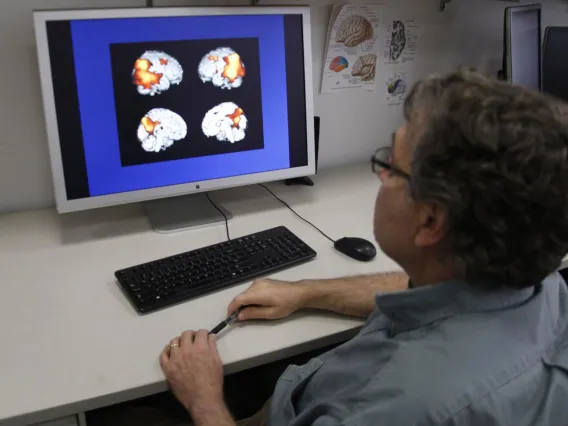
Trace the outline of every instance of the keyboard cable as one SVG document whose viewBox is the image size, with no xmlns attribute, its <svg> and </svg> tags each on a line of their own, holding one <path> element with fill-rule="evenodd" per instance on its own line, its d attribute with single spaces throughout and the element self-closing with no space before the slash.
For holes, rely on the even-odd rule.
<svg viewBox="0 0 568 426">
<path fill-rule="evenodd" d="M 229 232 L 228 219 L 226 215 L 222 210 L 222 209 L 217 206 L 211 198 L 208 192 L 205 193 L 205 194 L 207 198 L 214 208 L 224 217 L 227 239 L 229 241 L 231 241 L 230 233 Z"/>
<path fill-rule="evenodd" d="M 337 242 L 334 240 L 326 234 L 319 228 L 311 222 L 306 219 L 300 215 L 286 202 L 279 197 L 271 190 L 266 186 L 263 184 L 258 184 L 259 186 L 263 188 L 267 191 L 277 200 L 285 206 L 291 211 L 299 218 L 311 226 L 315 229 L 326 238 L 333 243 Z"/>
</svg>

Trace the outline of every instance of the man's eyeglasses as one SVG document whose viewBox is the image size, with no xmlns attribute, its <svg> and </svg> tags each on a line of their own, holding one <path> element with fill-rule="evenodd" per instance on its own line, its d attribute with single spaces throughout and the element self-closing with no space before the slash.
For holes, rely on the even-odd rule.
<svg viewBox="0 0 568 426">
<path fill-rule="evenodd" d="M 371 159 L 373 173 L 381 175 L 381 174 L 388 173 L 388 175 L 397 175 L 410 181 L 411 177 L 410 175 L 392 164 L 392 147 L 384 147 L 380 148 L 376 151 Z"/>
</svg>

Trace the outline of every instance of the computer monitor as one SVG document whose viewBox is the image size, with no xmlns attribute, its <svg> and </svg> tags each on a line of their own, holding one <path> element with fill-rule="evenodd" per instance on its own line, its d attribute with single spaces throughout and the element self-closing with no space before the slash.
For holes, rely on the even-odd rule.
<svg viewBox="0 0 568 426">
<path fill-rule="evenodd" d="M 145 8 L 60 11 L 37 11 L 34 15 L 41 81 L 57 210 L 62 213 L 119 204 L 177 196 L 314 174 L 316 165 L 314 145 L 312 67 L 309 7 L 207 7 L 203 8 Z M 200 209 L 194 203 L 178 208 L 169 200 L 159 211 L 189 215 Z"/>
<path fill-rule="evenodd" d="M 568 64 L 566 60 L 568 53 L 568 27 L 547 27 L 545 32 L 543 48 L 543 92 L 551 95 L 568 103 L 568 82 L 567 78 L 568 72 Z"/>
<path fill-rule="evenodd" d="M 520 85 L 537 90 L 541 90 L 542 79 L 541 74 L 542 37 L 541 34 L 541 5 L 530 5 L 526 6 L 509 7 L 505 9 L 504 57 L 504 63 L 505 79 L 511 83 Z"/>
</svg>

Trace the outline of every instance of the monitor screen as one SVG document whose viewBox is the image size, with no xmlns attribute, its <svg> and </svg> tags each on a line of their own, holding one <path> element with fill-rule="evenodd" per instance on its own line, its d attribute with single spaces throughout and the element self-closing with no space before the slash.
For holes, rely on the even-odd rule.
<svg viewBox="0 0 568 426">
<path fill-rule="evenodd" d="M 257 14 L 137 17 L 94 19 L 45 20 L 51 79 L 66 200 L 70 201 L 165 187 L 304 167 L 308 166 L 308 133 L 303 23 L 303 14 L 273 14 Z"/>
<path fill-rule="evenodd" d="M 546 30 L 543 51 L 543 90 L 544 92 L 562 100 L 568 103 L 568 82 L 566 78 L 568 74 L 568 64 L 566 60 L 566 55 L 568 43 L 568 27 L 548 27 Z"/>
<path fill-rule="evenodd" d="M 509 23 L 508 21 L 509 31 L 509 59 L 510 63 L 509 70 L 510 82 L 537 90 L 541 89 L 541 10 L 540 5 L 536 6 L 513 7 L 508 10 Z"/>
</svg>

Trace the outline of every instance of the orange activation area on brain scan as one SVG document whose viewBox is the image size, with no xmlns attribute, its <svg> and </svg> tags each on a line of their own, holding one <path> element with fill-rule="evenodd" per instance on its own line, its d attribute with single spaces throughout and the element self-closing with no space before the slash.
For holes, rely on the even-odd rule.
<svg viewBox="0 0 568 426">
<path fill-rule="evenodd" d="M 148 117 L 146 116 L 142 118 L 141 123 L 145 129 L 149 134 L 153 134 L 154 132 L 155 127 L 161 123 L 158 121 L 153 121 Z"/>
<path fill-rule="evenodd" d="M 152 85 L 158 85 L 163 75 L 154 73 L 149 71 L 150 65 L 151 67 L 151 62 L 145 59 L 138 59 L 135 64 L 135 72 L 133 77 L 135 84 L 143 87 L 146 89 L 150 89 Z"/>
<path fill-rule="evenodd" d="M 241 119 L 241 115 L 243 114 L 243 110 L 240 108 L 236 108 L 234 112 L 231 114 L 229 114 L 225 117 L 230 118 L 233 123 L 232 127 L 239 128 L 240 121 Z"/>
<path fill-rule="evenodd" d="M 222 74 L 223 77 L 227 78 L 230 82 L 234 82 L 238 77 L 245 77 L 245 70 L 240 59 L 240 57 L 236 52 L 230 55 L 223 58 L 226 64 L 224 70 Z"/>
</svg>

